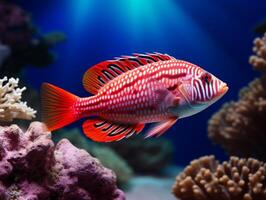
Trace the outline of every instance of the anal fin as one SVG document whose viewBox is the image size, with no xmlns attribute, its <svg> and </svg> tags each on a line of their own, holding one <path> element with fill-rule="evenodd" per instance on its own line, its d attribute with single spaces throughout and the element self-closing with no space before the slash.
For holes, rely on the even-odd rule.
<svg viewBox="0 0 266 200">
<path fill-rule="evenodd" d="M 86 120 L 83 124 L 83 129 L 84 133 L 86 136 L 94 141 L 99 142 L 109 142 L 118 141 L 126 137 L 126 138 L 131 136 L 131 135 L 140 133 L 143 128 L 144 128 L 144 124 L 136 124 L 130 125 L 122 124 L 118 124 L 95 118 L 97 119 L 92 119 Z"/>
<path fill-rule="evenodd" d="M 154 136 L 158 137 L 162 135 L 164 133 L 171 127 L 172 127 L 177 120 L 179 118 L 175 117 L 172 117 L 174 118 L 171 118 L 166 121 L 161 122 L 157 123 L 154 127 L 149 130 L 145 137 L 145 138 L 154 137 Z"/>
</svg>

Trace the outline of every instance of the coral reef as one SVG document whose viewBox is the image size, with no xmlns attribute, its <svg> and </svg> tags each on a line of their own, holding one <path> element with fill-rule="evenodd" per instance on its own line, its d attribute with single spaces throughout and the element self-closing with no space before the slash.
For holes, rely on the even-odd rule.
<svg viewBox="0 0 266 200">
<path fill-rule="evenodd" d="M 133 137 L 128 139 L 113 143 L 107 144 L 128 162 L 135 172 L 142 173 L 157 173 L 161 171 L 165 167 L 171 163 L 173 151 L 173 147 L 172 143 L 168 140 L 160 138 L 160 139 L 156 138 L 152 138 L 144 141 L 143 137 Z"/>
<path fill-rule="evenodd" d="M 102 166 L 99 161 L 83 150 L 78 149 L 71 144 L 68 140 L 63 139 L 55 146 L 51 139 L 51 134 L 47 132 L 45 125 L 39 122 L 33 122 L 25 133 L 20 130 L 18 126 L 14 125 L 7 127 L 0 127 L 0 147 L 1 151 L 0 162 L 0 199 L 36 199 L 40 200 L 53 199 L 70 200 L 74 199 L 85 200 L 121 200 L 125 199 L 123 192 L 117 188 L 115 174 L 110 170 Z"/>
<path fill-rule="evenodd" d="M 0 74 L 8 76 L 18 76 L 21 69 L 26 65 L 30 64 L 36 66 L 44 66 L 51 63 L 54 59 L 53 54 L 48 50 L 53 46 L 59 42 L 63 41 L 65 37 L 62 33 L 56 32 L 45 35 L 39 33 L 36 27 L 35 28 L 28 13 L 18 6 L 7 1 L 0 1 L 0 43 L 6 46 L 10 49 L 10 54 L 5 60 L 2 64 L 0 68 Z"/>
<path fill-rule="evenodd" d="M 98 159 L 103 165 L 104 166 L 112 170 L 113 170 L 117 177 L 118 186 L 119 185 L 123 186 L 128 183 L 133 174 L 133 171 L 126 161 L 113 150 L 110 148 L 102 144 L 98 144 L 91 142 L 84 137 L 79 129 L 75 128 L 76 129 L 62 129 L 58 131 L 53 134 L 53 140 L 56 142 L 60 141 L 62 138 L 66 138 L 74 145 L 79 148 L 85 149 L 85 150 Z"/>
<path fill-rule="evenodd" d="M 29 120 L 35 117 L 35 115 L 36 111 L 29 107 L 28 107 L 26 102 L 22 102 L 21 99 L 22 92 L 27 89 L 24 87 L 22 88 L 18 88 L 18 83 L 19 79 L 15 79 L 13 78 L 7 79 L 7 77 L 2 78 L 4 79 L 0 79 L 0 121 L 11 121 L 16 118 L 23 119 L 29 119 Z"/>
<path fill-rule="evenodd" d="M 182 200 L 232 200 L 262 200 L 266 199 L 266 164 L 255 159 L 250 158 L 248 159 L 242 159 L 235 157 L 231 157 L 229 161 L 226 161 L 221 164 L 217 161 L 216 161 L 214 156 L 206 156 L 191 162 L 189 166 L 185 168 L 181 174 L 177 176 L 176 181 L 173 187 L 173 192 L 176 197 Z"/>
<path fill-rule="evenodd" d="M 255 55 L 250 56 L 249 61 L 251 65 L 252 65 L 254 69 L 265 73 L 266 71 L 266 32 L 262 38 L 255 38 L 255 39 L 253 43 L 254 45 L 253 50 L 255 54 Z"/>
<path fill-rule="evenodd" d="M 214 142 L 221 145 L 231 155 L 235 155 L 243 157 L 253 157 L 266 162 L 266 145 L 265 147 L 266 139 L 265 130 L 266 108 L 266 75 L 262 75 L 261 77 L 254 80 L 246 87 L 241 90 L 239 94 L 239 100 L 226 103 L 217 113 L 213 115 L 209 122 L 208 128 L 209 136 Z M 260 39 L 258 38 L 254 40 L 254 47 L 253 49 L 256 55 L 250 56 L 250 62 L 255 70 L 262 72 L 266 72 L 266 35 Z"/>
<path fill-rule="evenodd" d="M 266 108 L 266 77 L 259 78 L 261 79 L 256 79 L 252 82 L 245 88 L 240 91 L 240 97 L 239 101 L 235 102 L 231 102 L 227 103 L 210 119 L 208 128 L 209 136 L 215 143 L 220 144 L 225 148 L 230 155 L 236 155 L 244 157 L 255 157 L 261 160 L 266 160 L 266 153 L 265 155 L 266 148 L 265 144 L 266 140 L 265 130 Z"/>
</svg>

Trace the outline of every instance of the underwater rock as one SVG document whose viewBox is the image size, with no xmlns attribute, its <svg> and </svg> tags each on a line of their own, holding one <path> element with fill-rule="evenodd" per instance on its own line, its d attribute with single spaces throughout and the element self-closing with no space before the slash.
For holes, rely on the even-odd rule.
<svg viewBox="0 0 266 200">
<path fill-rule="evenodd" d="M 253 157 L 266 162 L 266 139 L 265 130 L 266 108 L 266 76 L 264 73 L 261 77 L 254 80 L 246 87 L 239 92 L 239 101 L 232 101 L 223 105 L 219 111 L 212 116 L 208 123 L 208 129 L 209 137 L 216 143 L 221 145 L 230 155 L 234 155 L 242 157 Z M 266 38 L 265 36 L 261 39 L 255 39 L 254 46 L 255 55 L 250 57 L 250 62 L 253 66 L 253 68 L 262 72 L 266 72 Z"/>
<path fill-rule="evenodd" d="M 124 140 L 113 143 L 107 144 L 128 162 L 135 172 L 142 173 L 146 173 L 151 174 L 160 172 L 163 168 L 170 164 L 172 160 L 173 148 L 172 143 L 168 140 L 160 138 L 151 138 L 144 141 L 144 138 L 136 136 L 138 137 L 134 137 Z"/>
<path fill-rule="evenodd" d="M 21 200 L 28 199 L 36 199 L 40 200 L 53 199 L 70 200 L 74 199 L 85 200 L 121 200 L 125 199 L 124 193 L 117 188 L 116 183 L 116 176 L 112 171 L 102 166 L 98 160 L 94 158 L 84 150 L 77 149 L 66 139 L 61 140 L 56 146 L 52 141 L 50 132 L 47 132 L 45 125 L 39 122 L 33 122 L 24 134 L 17 125 L 13 125 L 6 127 L 0 127 L 0 199 L 17 199 Z"/>
<path fill-rule="evenodd" d="M 191 162 L 189 166 L 187 166 L 181 174 L 177 176 L 176 181 L 173 187 L 173 192 L 176 197 L 182 200 L 247 200 L 262 200 L 266 199 L 266 164 L 255 159 L 250 158 L 248 159 L 241 159 L 237 157 L 231 157 L 229 161 L 226 161 L 220 164 L 218 161 L 216 161 L 214 156 L 205 156 Z"/>
<path fill-rule="evenodd" d="M 4 77 L 3 79 L 0 79 L 0 121 L 10 122 L 14 119 L 25 119 L 29 120 L 35 117 L 36 111 L 29 107 L 28 107 L 26 102 L 22 102 L 21 100 L 23 91 L 26 90 L 26 87 L 20 88 L 18 88 L 18 84 L 19 80 L 17 77 L 17 79 Z"/>
<path fill-rule="evenodd" d="M 0 44 L 7 45 L 10 49 L 10 54 L 1 65 L 0 72 L 2 75 L 11 76 L 18 76 L 20 71 L 24 66 L 28 65 L 41 66 L 45 66 L 51 63 L 54 59 L 54 55 L 50 52 L 50 48 L 59 42 L 63 41 L 65 38 L 63 34 L 58 32 L 54 32 L 50 34 L 44 35 L 38 32 L 37 28 L 33 24 L 29 14 L 24 10 L 18 6 L 13 3 L 6 1 L 0 1 Z"/>
<path fill-rule="evenodd" d="M 82 134 L 79 129 L 75 128 L 76 129 L 62 129 L 53 134 L 53 140 L 56 142 L 60 141 L 62 138 L 66 138 L 74 145 L 79 148 L 85 149 L 88 152 L 93 156 L 97 158 L 103 165 L 104 166 L 112 170 L 113 170 L 117 177 L 118 186 L 119 185 L 123 186 L 128 183 L 133 174 L 133 170 L 131 168 L 123 158 L 117 154 L 114 150 L 109 147 L 108 147 L 103 144 L 97 144 L 90 141 L 85 137 Z"/>
</svg>

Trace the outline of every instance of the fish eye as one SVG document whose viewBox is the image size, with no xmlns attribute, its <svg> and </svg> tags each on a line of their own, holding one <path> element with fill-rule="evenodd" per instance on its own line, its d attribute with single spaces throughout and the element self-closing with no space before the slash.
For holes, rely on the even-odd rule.
<svg viewBox="0 0 266 200">
<path fill-rule="evenodd" d="M 210 84 L 212 81 L 212 77 L 209 73 L 205 73 L 203 74 L 202 74 L 200 78 L 204 84 L 205 83 Z"/>
</svg>

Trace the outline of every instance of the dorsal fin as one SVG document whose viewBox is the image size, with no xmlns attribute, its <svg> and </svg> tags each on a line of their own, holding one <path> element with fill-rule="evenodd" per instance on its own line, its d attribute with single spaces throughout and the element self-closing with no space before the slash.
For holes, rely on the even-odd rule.
<svg viewBox="0 0 266 200">
<path fill-rule="evenodd" d="M 118 58 L 115 58 L 115 60 L 110 60 L 104 61 L 95 65 L 87 70 L 84 75 L 83 78 L 83 84 L 85 89 L 89 92 L 93 94 L 97 94 L 98 90 L 105 84 L 116 77 L 125 72 L 146 64 L 161 61 L 169 60 L 174 58 L 166 54 L 154 53 L 148 53 L 146 54 L 134 54 L 131 56 L 122 56 Z"/>
</svg>

